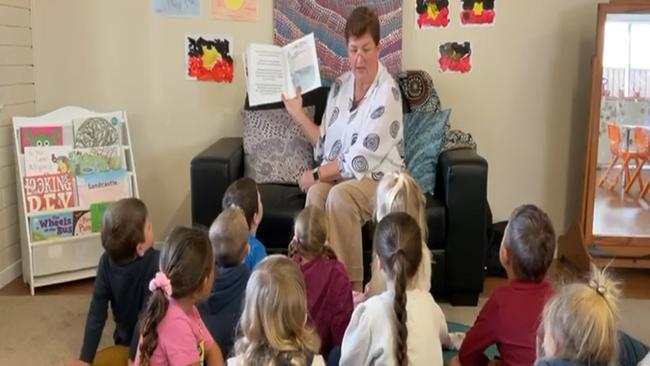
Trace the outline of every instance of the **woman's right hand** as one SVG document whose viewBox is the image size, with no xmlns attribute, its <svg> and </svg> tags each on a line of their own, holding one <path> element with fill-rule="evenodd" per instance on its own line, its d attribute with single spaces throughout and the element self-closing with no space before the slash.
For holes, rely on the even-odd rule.
<svg viewBox="0 0 650 366">
<path fill-rule="evenodd" d="M 294 119 L 294 120 L 298 120 L 297 116 L 303 113 L 303 104 L 301 92 L 301 88 L 297 86 L 296 91 L 296 96 L 289 99 L 283 92 L 282 98 L 284 105 L 288 112 Z"/>
</svg>

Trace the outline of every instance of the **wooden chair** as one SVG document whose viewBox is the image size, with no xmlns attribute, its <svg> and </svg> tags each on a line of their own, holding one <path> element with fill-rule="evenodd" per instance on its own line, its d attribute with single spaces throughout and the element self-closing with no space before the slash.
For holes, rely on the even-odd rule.
<svg viewBox="0 0 650 366">
<path fill-rule="evenodd" d="M 636 162 L 636 168 L 632 176 L 625 186 L 625 193 L 629 192 L 635 181 L 638 181 L 640 193 L 647 189 L 648 183 L 644 186 L 641 172 L 643 167 L 650 159 L 650 135 L 649 137 L 650 130 L 643 127 L 634 127 L 634 146 L 637 157 Z"/>
<path fill-rule="evenodd" d="M 625 170 L 626 179 L 629 180 L 630 175 L 628 162 L 632 157 L 628 148 L 622 150 L 621 145 L 622 140 L 620 127 L 614 123 L 610 123 L 608 126 L 608 137 L 612 159 L 607 169 L 598 182 L 598 186 L 602 187 L 607 180 L 609 173 L 619 160 L 622 160 L 622 169 L 615 175 L 614 180 L 609 186 L 609 190 L 613 190 L 616 185 L 617 185 L 621 175 Z"/>
</svg>

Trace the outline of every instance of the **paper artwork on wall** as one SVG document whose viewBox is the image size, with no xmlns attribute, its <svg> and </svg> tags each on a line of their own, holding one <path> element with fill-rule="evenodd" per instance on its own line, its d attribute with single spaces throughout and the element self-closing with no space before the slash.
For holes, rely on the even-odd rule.
<svg viewBox="0 0 650 366">
<path fill-rule="evenodd" d="M 211 16 L 218 19 L 223 19 L 237 21 L 244 21 L 253 22 L 257 20 L 257 6 L 258 0 L 211 0 Z"/>
<path fill-rule="evenodd" d="M 447 27 L 450 21 L 449 16 L 449 0 L 416 0 L 416 23 L 419 28 L 434 28 Z"/>
<path fill-rule="evenodd" d="M 233 79 L 234 69 L 232 54 L 233 43 L 231 35 L 191 35 L 189 34 L 185 36 L 185 77 L 187 80 L 208 81 L 231 83 Z"/>
<path fill-rule="evenodd" d="M 460 14 L 460 18 L 462 26 L 493 26 L 494 24 L 496 15 L 495 0 L 461 0 L 462 4 L 462 10 Z"/>
<path fill-rule="evenodd" d="M 200 15 L 201 5 L 201 0 L 153 0 L 153 11 L 154 15 L 176 17 L 196 17 Z"/>
<path fill-rule="evenodd" d="M 449 42 L 443 43 L 438 47 L 439 53 L 438 64 L 439 62 L 439 70 L 444 73 L 468 73 L 472 70 L 471 57 L 472 54 L 470 41 L 460 43 L 456 42 Z"/>
</svg>

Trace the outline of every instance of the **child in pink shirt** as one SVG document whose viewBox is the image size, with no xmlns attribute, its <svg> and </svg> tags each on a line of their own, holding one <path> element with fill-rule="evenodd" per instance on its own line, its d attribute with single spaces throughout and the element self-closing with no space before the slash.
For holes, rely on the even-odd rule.
<svg viewBox="0 0 650 366">
<path fill-rule="evenodd" d="M 141 333 L 135 365 L 148 366 L 177 366 L 200 365 L 220 366 L 225 364 L 220 350 L 202 321 L 195 304 L 208 296 L 214 279 L 214 257 L 207 233 L 201 230 L 179 227 L 173 230 L 166 239 L 160 255 L 160 270 L 151 281 L 149 285 L 152 294 L 141 321 Z"/>
</svg>

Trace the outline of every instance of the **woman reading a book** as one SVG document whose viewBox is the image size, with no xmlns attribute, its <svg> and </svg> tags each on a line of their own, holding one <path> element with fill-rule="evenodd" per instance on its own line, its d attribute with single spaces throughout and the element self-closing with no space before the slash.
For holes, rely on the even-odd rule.
<svg viewBox="0 0 650 366">
<path fill-rule="evenodd" d="M 333 83 L 328 97 L 326 109 L 320 127 L 310 119 L 303 110 L 300 90 L 293 99 L 283 98 L 285 107 L 313 144 L 320 166 L 313 170 L 304 172 L 299 181 L 300 188 L 307 193 L 306 204 L 319 206 L 327 212 L 329 220 L 329 242 L 339 258 L 346 266 L 355 291 L 362 291 L 363 272 L 361 227 L 372 218 L 377 183 L 385 173 L 399 171 L 403 164 L 402 153 L 402 102 L 398 85 L 379 60 L 380 25 L 377 15 L 365 6 L 354 10 L 347 19 L 345 30 L 350 71 L 343 74 Z"/>
</svg>

